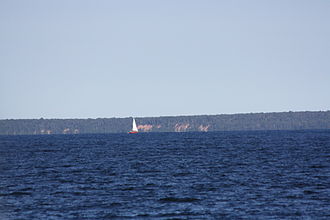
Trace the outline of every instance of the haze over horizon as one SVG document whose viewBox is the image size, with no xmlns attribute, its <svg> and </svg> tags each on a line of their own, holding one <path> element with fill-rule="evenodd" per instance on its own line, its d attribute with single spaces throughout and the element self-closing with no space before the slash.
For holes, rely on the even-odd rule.
<svg viewBox="0 0 330 220">
<path fill-rule="evenodd" d="M 330 61 L 330 1 L 321 0 L 311 1 L 302 0 L 274 1 L 249 1 L 183 0 L 155 1 L 149 0 L 97 1 L 73 0 L 43 1 L 39 0 L 21 1 L 1 0 L 0 8 L 0 119 L 37 118 L 93 118 L 166 116 L 185 115 L 202 115 L 244 113 L 330 110 Z"/>
</svg>

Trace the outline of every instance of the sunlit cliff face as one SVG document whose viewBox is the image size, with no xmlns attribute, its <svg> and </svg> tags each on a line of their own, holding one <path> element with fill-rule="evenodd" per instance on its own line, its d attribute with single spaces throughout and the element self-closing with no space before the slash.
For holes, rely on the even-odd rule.
<svg viewBox="0 0 330 220">
<path fill-rule="evenodd" d="M 65 128 L 62 133 L 65 134 L 79 134 L 80 133 L 79 129 L 75 129 Z"/>
<path fill-rule="evenodd" d="M 198 127 L 199 131 L 207 132 L 210 126 L 211 125 L 204 125 L 206 126 L 201 125 Z"/>
<path fill-rule="evenodd" d="M 187 130 L 190 126 L 190 124 L 189 123 L 185 124 L 179 124 L 177 123 L 174 128 L 175 128 L 175 132 L 183 132 Z"/>
<path fill-rule="evenodd" d="M 137 126 L 138 130 L 141 130 L 145 132 L 151 131 L 153 127 L 153 125 L 147 124 L 143 125 L 139 125 Z"/>
</svg>

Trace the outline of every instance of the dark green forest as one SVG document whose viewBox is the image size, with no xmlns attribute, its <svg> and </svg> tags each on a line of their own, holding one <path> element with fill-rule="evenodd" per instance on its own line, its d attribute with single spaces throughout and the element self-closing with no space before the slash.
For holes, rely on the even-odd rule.
<svg viewBox="0 0 330 220">
<path fill-rule="evenodd" d="M 203 132 L 216 131 L 232 131 L 255 130 L 294 130 L 317 129 L 330 129 L 330 111 L 308 111 L 304 112 L 292 112 L 270 113 L 225 114 L 217 115 L 181 116 L 155 117 L 137 117 L 136 121 L 140 132 L 186 132 L 199 131 Z M 86 119 L 14 119 L 0 120 L 0 135 L 47 134 L 71 134 L 94 133 L 126 133 L 131 129 L 132 123 L 132 118 L 108 118 Z"/>
</svg>

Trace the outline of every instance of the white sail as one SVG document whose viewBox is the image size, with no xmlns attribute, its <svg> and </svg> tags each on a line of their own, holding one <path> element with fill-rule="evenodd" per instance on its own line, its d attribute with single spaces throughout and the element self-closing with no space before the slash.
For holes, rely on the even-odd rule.
<svg viewBox="0 0 330 220">
<path fill-rule="evenodd" d="M 135 119 L 133 117 L 133 122 L 132 131 L 137 132 L 138 132 L 138 129 L 137 128 Z"/>
</svg>

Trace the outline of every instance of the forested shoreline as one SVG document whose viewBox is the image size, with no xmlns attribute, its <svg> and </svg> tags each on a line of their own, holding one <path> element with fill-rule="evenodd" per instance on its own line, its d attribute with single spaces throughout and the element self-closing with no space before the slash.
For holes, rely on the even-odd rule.
<svg viewBox="0 0 330 220">
<path fill-rule="evenodd" d="M 294 130 L 317 129 L 330 129 L 330 111 L 307 111 L 303 112 L 290 112 L 268 113 L 223 114 L 217 115 L 176 116 L 150 117 L 137 117 L 136 121 L 140 132 L 187 132 L 198 131 L 202 132 L 217 131 L 234 131 L 257 130 Z M 0 135 L 53 134 L 75 134 L 98 133 L 125 133 L 131 129 L 132 122 L 132 118 L 108 118 L 86 119 L 12 119 L 0 120 Z"/>
</svg>

